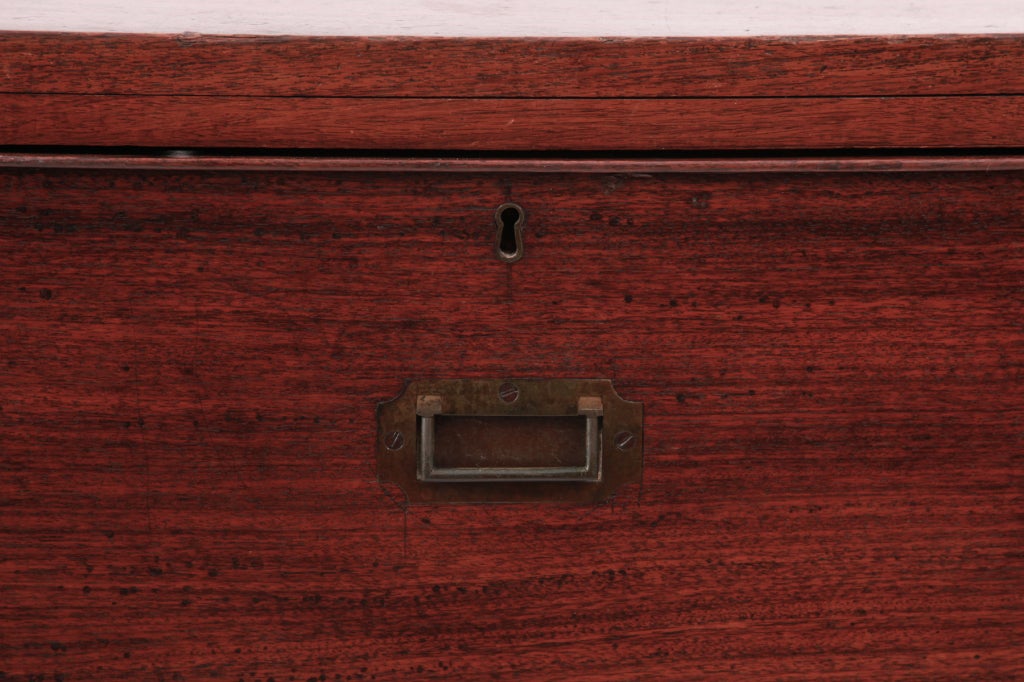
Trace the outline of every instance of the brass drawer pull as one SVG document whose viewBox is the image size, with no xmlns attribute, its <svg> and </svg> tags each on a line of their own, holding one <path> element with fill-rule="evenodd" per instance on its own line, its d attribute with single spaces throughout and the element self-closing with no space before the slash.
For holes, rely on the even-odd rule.
<svg viewBox="0 0 1024 682">
<path fill-rule="evenodd" d="M 422 395 L 417 397 L 417 413 L 420 429 L 418 479 L 422 481 L 475 482 L 488 481 L 599 481 L 601 477 L 601 465 L 600 418 L 604 412 L 600 396 L 581 396 L 578 401 L 578 413 L 583 420 L 584 442 L 583 462 L 578 466 L 465 466 L 448 467 L 438 466 L 435 460 L 435 418 L 444 412 L 442 397 L 437 395 Z M 503 419 L 518 419 L 515 417 L 499 417 Z M 572 417 L 562 419 L 568 422 Z"/>
<path fill-rule="evenodd" d="M 412 382 L 401 396 L 378 407 L 378 475 L 381 481 L 398 483 L 412 502 L 463 501 L 552 501 L 583 502 L 603 500 L 621 485 L 639 480 L 642 455 L 642 405 L 621 399 L 608 380 L 428 380 Z"/>
</svg>

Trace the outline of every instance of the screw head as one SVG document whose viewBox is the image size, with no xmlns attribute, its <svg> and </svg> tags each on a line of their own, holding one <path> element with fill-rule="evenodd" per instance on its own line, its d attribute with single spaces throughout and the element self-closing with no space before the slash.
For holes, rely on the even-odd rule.
<svg viewBox="0 0 1024 682">
<path fill-rule="evenodd" d="M 499 398 L 506 403 L 510 403 L 514 402 L 519 398 L 520 392 L 518 387 L 510 382 L 506 382 L 499 387 L 498 394 Z"/>
<path fill-rule="evenodd" d="M 400 450 L 404 445 L 404 435 L 399 431 L 393 431 L 385 437 L 384 443 L 387 449 L 392 450 Z"/>
<path fill-rule="evenodd" d="M 614 440 L 615 446 L 620 450 L 624 451 L 630 449 L 635 445 L 636 437 L 633 433 L 626 431 L 621 431 L 615 435 Z"/>
</svg>

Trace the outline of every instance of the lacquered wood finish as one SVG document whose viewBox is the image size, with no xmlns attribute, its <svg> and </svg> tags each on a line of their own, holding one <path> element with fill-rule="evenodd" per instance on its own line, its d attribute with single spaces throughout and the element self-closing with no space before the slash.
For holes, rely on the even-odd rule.
<svg viewBox="0 0 1024 682">
<path fill-rule="evenodd" d="M 305 173 L 9 169 L 0 178 L 0 559 L 0 669 L 8 679 L 298 680 L 373 679 L 661 680 L 694 678 L 1009 679 L 1024 674 L 1019 646 L 1024 636 L 1021 495 L 1024 236 L 1024 175 L 1020 171 L 808 174 Z M 404 507 L 394 491 L 379 487 L 374 473 L 375 406 L 412 378 L 601 376 L 613 379 L 622 396 L 645 404 L 644 483 L 601 508 L 548 505 Z M 529 212 L 526 259 L 504 265 L 493 254 L 493 210 L 511 199 Z"/>
<path fill-rule="evenodd" d="M 570 0 L 353 2 L 8 0 L 0 15 L 0 279 L 0 680 L 350 680 L 1013 679 L 1024 676 L 1024 583 L 1022 498 L 1024 310 L 1024 11 L 1013 0 L 831 3 Z M 643 478 L 606 505 L 407 505 L 397 487 L 378 482 L 376 406 L 414 379 L 603 377 L 644 407 Z M 495 207 L 511 200 L 526 208 L 525 258 L 509 265 L 495 254 Z"/>
<path fill-rule="evenodd" d="M 395 97 L 612 98 L 965 95 L 1024 94 L 1024 35 L 858 36 L 820 36 L 672 38 L 565 38 L 521 37 L 474 38 L 206 35 L 193 33 L 176 35 L 0 32 L 0 90 L 7 93 L 66 94 L 351 97 Z M 964 31 L 962 23 L 949 33 Z M 839 33 L 854 31 L 848 24 Z"/>
<path fill-rule="evenodd" d="M 0 121 L 0 145 L 55 145 L 169 147 L 240 147 L 330 149 L 470 150 L 474 151 L 790 149 L 893 148 L 1024 147 L 1024 96 L 993 97 L 649 99 L 403 99 L 400 103 L 388 98 L 268 98 L 87 96 L 65 95 L 0 95 L 7 116 Z"/>
<path fill-rule="evenodd" d="M 22 168 L 149 170 L 286 171 L 321 172 L 437 172 L 575 173 L 630 174 L 649 175 L 653 173 L 721 174 L 752 173 L 862 173 L 965 171 L 1001 171 L 1024 170 L 1024 157 L 1010 154 L 968 155 L 809 157 L 730 158 L 726 157 L 590 157 L 568 158 L 501 156 L 474 157 L 469 155 L 451 156 L 386 157 L 382 156 L 278 155 L 217 154 L 172 150 L 160 154 L 115 154 L 43 152 L 0 152 L 0 167 Z"/>
</svg>

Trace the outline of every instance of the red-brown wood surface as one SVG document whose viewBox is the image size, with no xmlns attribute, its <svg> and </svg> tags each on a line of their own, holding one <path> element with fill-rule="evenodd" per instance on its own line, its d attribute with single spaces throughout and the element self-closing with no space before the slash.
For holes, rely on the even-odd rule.
<svg viewBox="0 0 1024 682">
<path fill-rule="evenodd" d="M 365 172 L 463 172 L 648 174 L 655 173 L 805 173 L 983 171 L 1024 170 L 1024 156 L 1002 153 L 982 154 L 845 156 L 839 157 L 816 156 L 731 158 L 726 156 L 688 157 L 629 157 L 613 158 L 589 156 L 574 158 L 504 156 L 475 157 L 470 155 L 430 156 L 355 156 L 322 154 L 302 155 L 270 155 L 222 154 L 171 149 L 161 155 L 148 154 L 17 151 L 0 152 L 0 167 L 17 168 L 156 170 L 283 171 L 330 172 L 354 171 Z"/>
<path fill-rule="evenodd" d="M 298 680 L 393 679 L 657 680 L 694 678 L 1007 679 L 1024 674 L 1021 453 L 1024 449 L 1024 174 L 1018 172 L 681 174 L 291 173 L 12 169 L 0 175 L 0 664 L 6 679 Z M 375 404 L 398 393 L 407 378 L 499 376 L 611 378 L 622 396 L 645 403 L 644 484 L 597 508 L 550 505 L 406 507 L 374 479 Z M 527 210 L 524 260 L 504 265 L 493 254 L 495 206 L 510 199 Z"/>
<path fill-rule="evenodd" d="M 1024 94 L 1024 35 L 743 38 L 401 38 L 99 34 L 0 32 L 0 91 L 11 93 L 280 96 L 415 97 L 682 97 Z M 849 33 L 849 25 L 836 30 Z"/>
<path fill-rule="evenodd" d="M 1024 96 L 960 97 L 914 97 L 681 99 L 436 99 L 256 97 L 251 98 L 66 95 L 0 95 L 5 117 L 0 120 L 0 145 L 59 145 L 456 150 L 646 150 L 922 147 L 1024 147 Z"/>
</svg>

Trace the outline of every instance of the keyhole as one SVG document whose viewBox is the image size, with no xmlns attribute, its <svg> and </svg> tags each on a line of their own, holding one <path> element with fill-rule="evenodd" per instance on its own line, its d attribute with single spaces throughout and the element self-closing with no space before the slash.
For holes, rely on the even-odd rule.
<svg viewBox="0 0 1024 682">
<path fill-rule="evenodd" d="M 522 258 L 524 254 L 522 230 L 525 219 L 525 213 L 519 205 L 512 203 L 507 203 L 498 207 L 495 216 L 498 229 L 497 236 L 497 256 L 504 262 L 512 263 Z"/>
</svg>

